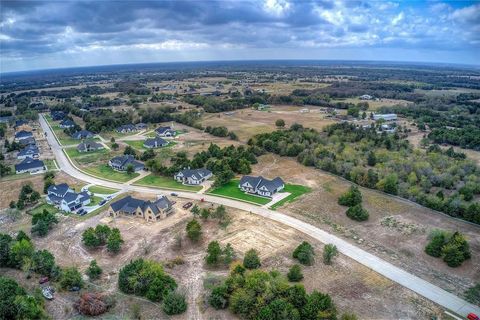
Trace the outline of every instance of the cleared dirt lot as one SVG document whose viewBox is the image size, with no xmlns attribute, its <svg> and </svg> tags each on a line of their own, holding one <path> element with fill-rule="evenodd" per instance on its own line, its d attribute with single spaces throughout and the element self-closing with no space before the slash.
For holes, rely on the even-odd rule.
<svg viewBox="0 0 480 320">
<path fill-rule="evenodd" d="M 242 211 L 227 208 L 233 222 L 225 229 L 221 229 L 216 221 L 201 221 L 203 234 L 202 239 L 198 244 L 193 244 L 185 237 L 184 228 L 191 214 L 180 208 L 184 201 L 180 200 L 176 206 L 177 210 L 175 214 L 162 221 L 155 223 L 149 223 L 137 218 L 122 217 L 114 220 L 103 215 L 98 215 L 83 221 L 71 216 L 62 217 L 60 222 L 46 238 L 34 238 L 37 249 L 46 248 L 55 254 L 58 264 L 64 266 L 76 265 L 83 272 L 92 258 L 105 270 L 101 279 L 89 285 L 88 290 L 98 290 L 115 294 L 118 303 L 110 313 L 118 319 L 131 317 L 133 305 L 139 305 L 144 319 L 165 318 L 157 305 L 132 296 L 124 296 L 116 291 L 119 268 L 132 259 L 141 257 L 163 262 L 180 257 L 185 263 L 166 269 L 177 281 L 181 289 L 186 292 L 189 303 L 188 312 L 174 319 L 231 319 L 236 317 L 225 311 L 217 311 L 207 307 L 204 303 L 203 279 L 209 274 L 224 276 L 229 272 L 226 268 L 209 268 L 204 265 L 203 258 L 209 241 L 217 239 L 223 244 L 231 243 L 240 258 L 247 249 L 254 248 L 260 252 L 263 266 L 267 269 L 275 268 L 285 273 L 294 262 L 290 257 L 293 249 L 303 240 L 310 241 L 315 247 L 317 254 L 317 261 L 314 266 L 304 268 L 305 279 L 304 283 L 308 291 L 315 289 L 330 293 L 341 311 L 353 311 L 364 319 L 399 318 L 424 318 L 440 314 L 441 310 L 431 303 L 406 289 L 395 284 L 344 256 L 339 255 L 332 266 L 325 266 L 321 261 L 322 244 L 313 240 L 294 230 L 279 224 Z M 111 255 L 104 250 L 88 250 L 81 245 L 82 230 L 100 223 L 119 228 L 125 241 L 121 251 L 118 255 Z M 46 303 L 48 312 L 56 319 L 68 319 L 76 314 L 70 305 L 78 298 L 77 294 L 59 291 L 55 300 Z M 21 220 L 2 226 L 3 232 L 12 233 L 20 229 L 28 230 L 30 218 L 25 215 Z M 32 281 L 27 281 L 21 272 L 2 269 L 0 273 L 14 276 L 27 287 L 32 288 L 36 286 L 36 278 Z M 200 206 L 211 207 L 204 203 Z M 137 198 L 142 195 L 134 194 Z"/>
<path fill-rule="evenodd" d="M 310 112 L 303 113 L 299 112 L 306 107 L 286 106 L 274 105 L 267 111 L 260 111 L 249 109 L 243 109 L 234 111 L 230 116 L 223 113 L 219 114 L 206 114 L 201 122 L 205 126 L 224 126 L 236 133 L 241 141 L 246 141 L 256 134 L 270 132 L 276 130 L 275 121 L 278 119 L 283 119 L 288 127 L 295 123 L 299 123 L 306 127 L 314 128 L 320 130 L 327 125 L 334 123 L 334 121 L 329 119 L 325 119 L 325 113 L 320 113 L 320 109 L 316 107 L 307 108 Z"/>
<path fill-rule="evenodd" d="M 370 212 L 370 219 L 362 224 L 349 219 L 345 214 L 346 208 L 337 204 L 338 197 L 351 185 L 347 182 L 336 177 L 312 168 L 305 167 L 297 163 L 294 159 L 282 158 L 272 155 L 265 155 L 260 158 L 259 164 L 253 166 L 253 174 L 267 174 L 271 176 L 280 175 L 285 181 L 309 186 L 314 190 L 296 201 L 279 209 L 281 211 L 311 223 L 345 238 L 366 250 L 381 257 L 386 260 L 445 289 L 460 295 L 469 287 L 480 280 L 480 228 L 435 212 L 429 209 L 389 196 L 367 189 L 361 189 L 364 200 L 363 206 Z M 423 251 L 427 241 L 428 234 L 435 228 L 463 232 L 469 241 L 472 253 L 472 259 L 468 260 L 460 268 L 450 268 L 441 260 L 426 255 Z"/>
</svg>

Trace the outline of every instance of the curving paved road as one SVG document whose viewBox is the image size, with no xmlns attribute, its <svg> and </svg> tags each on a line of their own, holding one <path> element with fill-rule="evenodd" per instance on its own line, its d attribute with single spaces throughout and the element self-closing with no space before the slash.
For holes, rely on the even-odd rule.
<svg viewBox="0 0 480 320">
<path fill-rule="evenodd" d="M 333 243 L 341 253 L 366 266 L 389 279 L 413 291 L 447 309 L 465 317 L 471 312 L 480 315 L 480 308 L 471 304 L 456 296 L 382 259 L 359 248 L 340 238 L 307 223 L 279 212 L 235 200 L 203 194 L 175 191 L 180 197 L 196 200 L 204 199 L 210 202 L 244 210 L 281 223 L 296 229 L 324 243 Z M 128 191 L 155 194 L 163 193 L 167 194 L 172 191 L 161 189 L 137 186 L 100 179 L 83 173 L 71 163 L 63 151 L 46 120 L 41 115 L 40 120 L 41 127 L 47 134 L 47 139 L 55 155 L 58 166 L 63 171 L 77 179 L 102 186 Z"/>
</svg>

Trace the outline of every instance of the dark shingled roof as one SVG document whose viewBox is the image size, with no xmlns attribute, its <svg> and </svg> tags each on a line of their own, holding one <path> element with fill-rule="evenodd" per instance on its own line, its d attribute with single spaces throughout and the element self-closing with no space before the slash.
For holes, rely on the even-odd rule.
<svg viewBox="0 0 480 320">
<path fill-rule="evenodd" d="M 243 176 L 240 181 L 240 185 L 242 185 L 247 182 L 254 188 L 256 189 L 261 187 L 264 186 L 271 192 L 272 192 L 284 184 L 283 180 L 281 178 L 277 177 L 275 179 L 271 180 L 265 178 L 261 176 L 257 177 L 251 176 Z"/>
</svg>

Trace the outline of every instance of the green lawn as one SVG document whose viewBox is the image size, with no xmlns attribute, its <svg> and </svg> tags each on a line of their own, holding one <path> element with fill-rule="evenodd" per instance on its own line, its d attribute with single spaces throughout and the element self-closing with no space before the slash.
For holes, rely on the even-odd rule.
<svg viewBox="0 0 480 320">
<path fill-rule="evenodd" d="M 111 202 L 116 201 L 125 196 L 125 194 L 121 194 L 119 195 L 107 202 L 102 206 L 91 212 L 83 216 L 82 216 L 74 215 L 81 220 L 84 220 L 91 217 L 96 215 L 106 210 Z"/>
<path fill-rule="evenodd" d="M 47 170 L 56 170 L 57 168 L 55 164 L 55 160 L 51 159 L 50 159 L 43 160 L 44 163 L 47 168 Z"/>
<path fill-rule="evenodd" d="M 44 203 L 31 210 L 28 211 L 28 213 L 32 215 L 37 213 L 41 213 L 45 208 L 48 212 L 55 213 L 59 211 L 59 210 L 52 205 L 48 204 L 44 202 Z"/>
<path fill-rule="evenodd" d="M 97 151 L 84 152 L 80 152 L 75 148 L 77 147 L 73 147 L 71 148 L 66 148 L 64 149 L 70 158 L 74 158 L 88 156 L 94 154 L 103 154 L 108 152 L 110 150 L 105 149 L 95 150 Z"/>
<path fill-rule="evenodd" d="M 133 141 L 122 141 L 129 145 L 138 150 L 143 151 L 148 150 L 148 148 L 145 148 L 143 145 L 145 141 L 146 140 L 137 140 Z M 177 143 L 173 141 L 167 140 L 169 142 L 166 146 L 159 148 L 152 149 L 155 150 L 153 151 L 172 147 L 177 144 Z"/>
<path fill-rule="evenodd" d="M 286 203 L 290 203 L 296 200 L 296 198 L 306 193 L 307 193 L 311 192 L 311 188 L 304 186 L 300 185 L 286 184 L 284 190 L 281 192 L 288 192 L 291 194 L 290 195 L 280 201 L 276 203 L 272 206 L 270 208 L 274 210 L 283 205 Z"/>
<path fill-rule="evenodd" d="M 93 185 L 95 186 L 91 186 L 87 189 L 91 192 L 95 194 L 95 193 L 100 194 L 112 194 L 117 192 L 118 191 L 117 189 L 113 189 L 105 187 L 99 186 Z"/>
<path fill-rule="evenodd" d="M 230 182 L 223 186 L 214 189 L 208 192 L 210 194 L 230 198 L 262 205 L 269 203 L 272 199 L 257 196 L 248 194 L 246 194 L 238 188 L 239 180 L 231 180 Z"/>
<path fill-rule="evenodd" d="M 198 191 L 202 189 L 202 186 L 190 186 L 184 185 L 174 180 L 173 177 L 167 177 L 150 174 L 134 183 L 134 185 L 150 186 L 155 187 L 170 189 L 175 189 L 191 191 Z"/>
<path fill-rule="evenodd" d="M 91 200 L 89 204 L 87 205 L 90 206 L 94 206 L 98 204 L 99 202 L 103 200 L 103 198 L 101 197 L 96 196 L 92 196 L 90 200 Z"/>
<path fill-rule="evenodd" d="M 96 166 L 90 167 L 86 167 L 82 168 L 82 170 L 90 174 L 104 179 L 116 181 L 121 182 L 126 182 L 140 175 L 139 174 L 139 173 L 128 174 L 123 172 L 119 172 L 114 170 L 106 164 L 101 164 Z"/>
</svg>

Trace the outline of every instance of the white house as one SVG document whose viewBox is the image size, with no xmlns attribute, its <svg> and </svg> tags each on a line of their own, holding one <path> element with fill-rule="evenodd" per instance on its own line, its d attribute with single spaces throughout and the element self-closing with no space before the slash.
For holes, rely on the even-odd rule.
<svg viewBox="0 0 480 320">
<path fill-rule="evenodd" d="M 180 171 L 174 175 L 174 179 L 177 181 L 187 185 L 198 185 L 202 183 L 212 177 L 212 173 L 210 170 L 203 168 L 199 169 L 185 169 Z"/>
<path fill-rule="evenodd" d="M 90 195 L 86 191 L 79 193 L 77 193 L 73 190 L 66 184 L 62 183 L 63 184 L 54 185 L 50 186 L 47 190 L 47 195 L 46 199 L 48 203 L 56 206 L 62 210 L 67 212 L 71 212 L 76 210 L 90 203 Z"/>
</svg>

